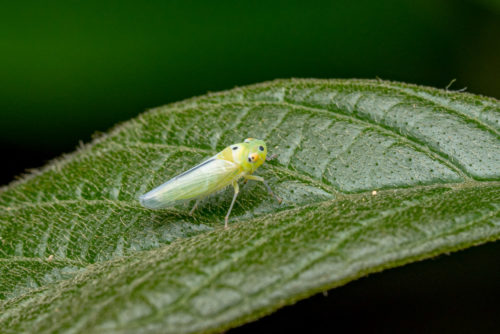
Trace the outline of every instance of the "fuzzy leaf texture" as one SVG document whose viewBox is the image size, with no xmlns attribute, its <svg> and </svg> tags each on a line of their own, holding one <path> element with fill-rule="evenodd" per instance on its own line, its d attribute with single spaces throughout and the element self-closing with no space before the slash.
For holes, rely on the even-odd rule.
<svg viewBox="0 0 500 334">
<path fill-rule="evenodd" d="M 383 81 L 359 80 L 280 80 L 203 96 L 153 109 L 121 125 L 81 149 L 8 186 L 0 191 L 0 333 L 26 331 L 40 333 L 63 332 L 158 333 L 218 332 L 258 318 L 281 307 L 374 272 L 498 239 L 500 235 L 500 104 L 498 100 L 474 95 Z M 233 143 L 248 137 L 265 139 L 271 154 L 277 153 L 277 159 L 262 166 L 256 174 L 264 177 L 284 202 L 279 206 L 260 183 L 251 181 L 242 188 L 226 231 L 222 221 L 232 198 L 232 190 L 225 190 L 206 199 L 192 217 L 187 214 L 193 201 L 157 212 L 140 207 L 138 196 Z"/>
</svg>

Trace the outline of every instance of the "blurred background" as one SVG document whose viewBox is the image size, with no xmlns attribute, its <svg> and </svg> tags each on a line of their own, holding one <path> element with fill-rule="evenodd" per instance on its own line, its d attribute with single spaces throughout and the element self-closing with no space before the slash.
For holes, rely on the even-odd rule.
<svg viewBox="0 0 500 334">
<path fill-rule="evenodd" d="M 406 1 L 396 0 L 274 1 L 66 1 L 12 1 L 3 3 L 0 12 L 0 147 L 5 158 L 0 183 L 5 184 L 28 168 L 38 167 L 64 152 L 71 152 L 80 140 L 87 142 L 95 131 L 105 131 L 117 122 L 124 121 L 147 109 L 197 95 L 277 78 L 304 77 L 327 78 L 380 78 L 445 88 L 452 79 L 457 79 L 450 89 L 467 87 L 468 91 L 500 98 L 500 0 L 459 1 L 441 0 Z"/>
<path fill-rule="evenodd" d="M 381 78 L 444 88 L 455 78 L 452 90 L 467 87 L 467 91 L 500 98 L 500 0 L 432 0 L 410 1 L 393 0 L 281 1 L 60 1 L 31 1 L 3 2 L 0 11 L 0 145 L 4 159 L 0 181 L 1 185 L 8 183 L 28 168 L 38 167 L 64 152 L 71 152 L 80 141 L 88 142 L 94 132 L 104 132 L 117 122 L 124 121 L 147 109 L 197 95 L 277 78 L 304 77 L 327 78 Z M 497 245 L 477 252 L 499 254 Z M 499 270 L 492 272 L 485 273 L 485 277 L 499 277 Z M 407 303 L 413 298 L 401 292 Z"/>
</svg>

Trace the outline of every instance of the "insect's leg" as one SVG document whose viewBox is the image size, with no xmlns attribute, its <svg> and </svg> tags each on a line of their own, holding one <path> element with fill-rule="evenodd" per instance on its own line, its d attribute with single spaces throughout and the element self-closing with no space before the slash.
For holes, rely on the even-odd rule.
<svg viewBox="0 0 500 334">
<path fill-rule="evenodd" d="M 231 212 L 236 199 L 239 192 L 239 186 L 237 182 L 235 181 L 234 180 L 232 184 L 234 188 L 234 195 L 229 209 L 226 216 L 225 217 L 225 229 L 229 228 L 228 227 L 228 219 Z"/>
<path fill-rule="evenodd" d="M 276 153 L 270 156 L 266 157 L 266 161 L 270 161 L 275 159 L 275 157 L 276 159 L 278 155 Z"/>
<path fill-rule="evenodd" d="M 263 182 L 267 189 L 270 195 L 274 197 L 278 202 L 280 204 L 282 203 L 282 199 L 276 195 L 274 193 L 270 187 L 267 183 L 262 177 L 253 175 L 244 175 L 244 178 L 249 180 L 253 180 Z"/>
<path fill-rule="evenodd" d="M 197 207 L 200 201 L 199 199 L 198 199 L 191 210 L 190 209 L 189 215 L 192 215 Z"/>
</svg>

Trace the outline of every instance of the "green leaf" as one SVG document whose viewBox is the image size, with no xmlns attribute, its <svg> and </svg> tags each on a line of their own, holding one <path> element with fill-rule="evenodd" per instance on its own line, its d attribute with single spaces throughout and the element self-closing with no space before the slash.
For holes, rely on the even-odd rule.
<svg viewBox="0 0 500 334">
<path fill-rule="evenodd" d="M 0 197 L 0 331 L 66 332 L 173 332 L 220 331 L 255 319 L 288 304 L 371 273 L 500 238 L 500 103 L 491 98 L 383 81 L 353 80 L 281 80 L 204 96 L 149 111 L 111 131 L 94 142 L 1 190 Z M 250 182 L 243 187 L 226 231 L 222 222 L 233 194 L 226 190 L 206 199 L 192 218 L 188 213 L 192 202 L 161 211 L 144 210 L 136 200 L 139 195 L 229 145 L 248 137 L 263 138 L 278 158 L 257 170 L 285 201 L 279 206 L 260 183 Z"/>
</svg>

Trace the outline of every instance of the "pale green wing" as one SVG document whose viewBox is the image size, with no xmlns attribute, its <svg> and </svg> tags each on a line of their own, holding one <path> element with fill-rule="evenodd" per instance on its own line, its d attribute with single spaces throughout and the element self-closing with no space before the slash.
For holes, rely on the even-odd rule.
<svg viewBox="0 0 500 334">
<path fill-rule="evenodd" d="M 158 209 L 171 205 L 175 201 L 192 199 L 202 197 L 221 189 L 230 184 L 233 179 L 239 175 L 239 166 L 233 162 L 213 157 L 183 173 L 171 179 L 165 183 L 143 195 L 139 199 L 141 204 L 147 208 Z"/>
</svg>

